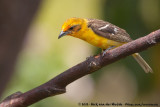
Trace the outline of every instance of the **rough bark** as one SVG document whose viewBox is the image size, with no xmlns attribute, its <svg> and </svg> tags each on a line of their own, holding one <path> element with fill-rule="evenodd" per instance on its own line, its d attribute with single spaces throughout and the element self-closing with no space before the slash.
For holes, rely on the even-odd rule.
<svg viewBox="0 0 160 107">
<path fill-rule="evenodd" d="M 110 50 L 103 56 L 101 54 L 93 57 L 89 57 L 87 60 L 76 65 L 60 74 L 49 81 L 27 92 L 23 93 L 18 92 L 6 98 L 0 105 L 0 107 L 26 107 L 30 105 L 48 97 L 64 93 L 66 92 L 66 86 L 72 82 L 86 75 L 96 71 L 107 65 L 112 63 L 134 53 L 139 52 L 145 50 L 150 47 L 151 47 L 160 42 L 160 30 L 158 30 L 156 31 L 151 33 L 146 36 L 133 41 L 123 45 L 117 48 Z"/>
</svg>

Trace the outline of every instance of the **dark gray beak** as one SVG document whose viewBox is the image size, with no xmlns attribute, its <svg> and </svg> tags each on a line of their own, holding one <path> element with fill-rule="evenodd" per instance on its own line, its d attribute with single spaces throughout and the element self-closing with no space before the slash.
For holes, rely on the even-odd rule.
<svg viewBox="0 0 160 107">
<path fill-rule="evenodd" d="M 65 31 L 67 32 L 60 31 L 62 32 L 59 34 L 58 40 L 59 39 L 64 36 L 68 34 L 70 32 Z"/>
</svg>

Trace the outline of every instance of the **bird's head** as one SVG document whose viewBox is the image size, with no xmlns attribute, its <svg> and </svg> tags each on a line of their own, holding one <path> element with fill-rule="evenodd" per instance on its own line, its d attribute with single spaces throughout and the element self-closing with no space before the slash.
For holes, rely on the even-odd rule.
<svg viewBox="0 0 160 107">
<path fill-rule="evenodd" d="M 58 39 L 66 35 L 75 36 L 79 33 L 78 32 L 82 29 L 83 22 L 84 24 L 84 19 L 78 18 L 71 18 L 67 20 L 66 20 L 62 26 L 60 35 L 59 35 Z"/>
</svg>

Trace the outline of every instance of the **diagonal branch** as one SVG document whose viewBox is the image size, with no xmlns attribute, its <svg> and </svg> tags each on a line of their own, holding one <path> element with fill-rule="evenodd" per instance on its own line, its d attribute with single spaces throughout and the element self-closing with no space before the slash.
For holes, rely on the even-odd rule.
<svg viewBox="0 0 160 107">
<path fill-rule="evenodd" d="M 160 30 L 158 30 L 151 33 L 146 36 L 133 41 L 123 45 L 119 47 L 109 51 L 105 54 L 105 56 L 100 55 L 93 57 L 88 58 L 86 61 L 82 62 L 67 70 L 59 75 L 55 77 L 49 81 L 27 92 L 23 93 L 18 92 L 6 98 L 0 105 L 0 107 L 8 106 L 17 107 L 26 107 L 41 100 L 45 98 L 59 94 L 65 93 L 65 87 L 72 82 L 86 75 L 96 71 L 107 65 L 112 63 L 134 53 L 142 51 L 160 42 Z"/>
</svg>

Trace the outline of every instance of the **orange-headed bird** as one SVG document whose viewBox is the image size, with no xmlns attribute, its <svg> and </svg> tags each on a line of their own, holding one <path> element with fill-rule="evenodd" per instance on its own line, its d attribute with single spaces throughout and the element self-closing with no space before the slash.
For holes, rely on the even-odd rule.
<svg viewBox="0 0 160 107">
<path fill-rule="evenodd" d="M 104 53 L 108 50 L 114 48 L 112 47 L 117 47 L 122 45 L 128 42 L 132 41 L 129 34 L 124 30 L 108 22 L 102 20 L 94 19 L 75 18 L 69 18 L 71 19 L 66 20 L 62 26 L 62 30 L 58 38 L 60 38 L 66 35 L 69 35 L 83 40 L 91 44 L 104 50 L 106 50 L 102 53 Z M 136 53 L 132 55 L 135 59 L 140 65 L 144 70 L 147 74 L 149 72 L 153 72 L 151 68 L 141 56 L 137 53 Z"/>
</svg>

